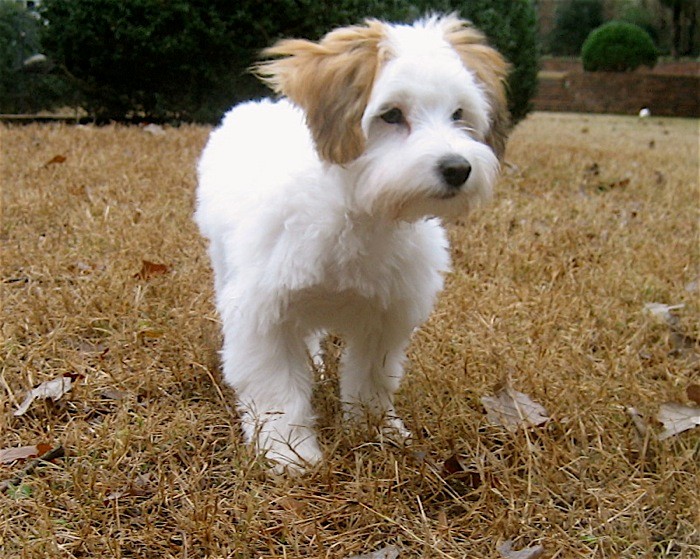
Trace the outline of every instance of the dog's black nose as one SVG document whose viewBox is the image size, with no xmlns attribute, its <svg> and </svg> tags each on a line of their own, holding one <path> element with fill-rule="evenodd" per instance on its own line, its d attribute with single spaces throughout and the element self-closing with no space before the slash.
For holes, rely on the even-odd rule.
<svg viewBox="0 0 700 559">
<path fill-rule="evenodd" d="M 450 155 L 439 161 L 438 168 L 441 176 L 446 185 L 452 188 L 457 189 L 461 187 L 467 180 L 471 172 L 472 168 L 468 160 L 461 156 L 457 155 Z"/>
</svg>

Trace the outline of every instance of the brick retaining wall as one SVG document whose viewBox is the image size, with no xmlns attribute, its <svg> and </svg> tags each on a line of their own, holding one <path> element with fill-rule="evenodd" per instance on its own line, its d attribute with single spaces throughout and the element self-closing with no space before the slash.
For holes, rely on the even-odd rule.
<svg viewBox="0 0 700 559">
<path fill-rule="evenodd" d="M 698 65 L 694 65 L 695 72 L 669 74 L 661 73 L 659 67 L 653 71 L 644 70 L 624 73 L 608 72 L 586 72 L 576 66 L 559 64 L 551 61 L 545 65 L 539 76 L 539 90 L 533 102 L 534 109 L 547 111 L 637 114 L 642 108 L 648 107 L 653 115 L 667 116 L 700 117 L 700 75 L 697 71 Z"/>
</svg>

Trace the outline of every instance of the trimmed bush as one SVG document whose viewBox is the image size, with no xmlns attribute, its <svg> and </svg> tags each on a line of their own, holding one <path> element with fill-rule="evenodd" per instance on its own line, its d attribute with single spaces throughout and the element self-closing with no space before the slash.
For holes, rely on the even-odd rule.
<svg viewBox="0 0 700 559">
<path fill-rule="evenodd" d="M 640 27 L 630 23 L 619 21 L 612 21 L 592 31 L 583 46 L 581 55 L 585 71 L 632 71 L 642 65 L 652 67 L 656 64 L 658 57 L 658 52 L 649 34 Z"/>
</svg>

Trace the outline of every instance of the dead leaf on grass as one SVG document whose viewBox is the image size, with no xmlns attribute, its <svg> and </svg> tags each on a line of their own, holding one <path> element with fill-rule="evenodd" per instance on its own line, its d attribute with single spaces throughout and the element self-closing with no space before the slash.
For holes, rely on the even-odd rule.
<svg viewBox="0 0 700 559">
<path fill-rule="evenodd" d="M 693 280 L 685 285 L 685 291 L 691 293 L 695 292 L 700 291 L 700 276 L 697 276 L 699 277 L 694 280 Z"/>
<path fill-rule="evenodd" d="M 699 343 L 697 339 L 682 332 L 680 326 L 680 318 L 673 311 L 684 308 L 685 304 L 668 305 L 660 303 L 647 303 L 643 306 L 645 311 L 655 317 L 665 322 L 669 327 L 671 331 L 669 339 L 672 346 L 671 354 L 689 357 L 693 358 L 697 358 L 694 351 Z"/>
<path fill-rule="evenodd" d="M 100 396 L 105 399 L 110 400 L 120 401 L 125 399 L 129 397 L 129 393 L 125 391 L 120 390 L 113 388 L 107 388 L 100 393 Z"/>
<path fill-rule="evenodd" d="M 151 474 L 141 474 L 132 482 L 123 488 L 109 492 L 105 498 L 105 502 L 114 501 L 124 498 L 135 497 L 144 497 L 153 493 L 153 480 Z"/>
<path fill-rule="evenodd" d="M 544 552 L 543 546 L 539 545 L 518 550 L 513 550 L 513 544 L 512 540 L 507 540 L 497 548 L 499 552 L 506 559 L 535 559 L 541 556 Z"/>
<path fill-rule="evenodd" d="M 317 528 L 314 522 L 310 519 L 306 513 L 307 507 L 307 503 L 292 496 L 284 496 L 274 501 L 284 510 L 284 515 L 295 527 L 299 531 L 309 537 L 313 537 L 317 532 Z"/>
<path fill-rule="evenodd" d="M 390 545 L 380 549 L 366 554 L 354 555 L 347 558 L 348 559 L 397 559 L 399 556 L 399 549 L 392 545 Z"/>
<path fill-rule="evenodd" d="M 486 410 L 488 419 L 494 424 L 504 426 L 509 432 L 515 432 L 520 428 L 540 425 L 550 419 L 544 407 L 532 400 L 529 396 L 514 389 L 507 384 L 493 396 L 485 396 L 480 399 Z"/>
<path fill-rule="evenodd" d="M 645 303 L 644 310 L 653 316 L 666 322 L 670 326 L 675 327 L 678 323 L 679 320 L 677 315 L 672 312 L 672 311 L 684 308 L 684 304 L 668 305 L 661 303 L 651 302 L 653 303 Z"/>
<path fill-rule="evenodd" d="M 148 133 L 154 136 L 162 136 L 166 134 L 164 128 L 157 124 L 151 123 L 143 127 L 143 131 Z"/>
<path fill-rule="evenodd" d="M 688 399 L 692 401 L 696 404 L 700 405 L 700 385 L 692 384 L 687 387 L 686 392 Z"/>
<path fill-rule="evenodd" d="M 643 416 L 639 413 L 637 409 L 633 407 L 627 407 L 626 411 L 628 415 L 632 421 L 637 431 L 641 437 L 646 437 L 648 431 L 646 423 L 644 421 Z"/>
<path fill-rule="evenodd" d="M 50 399 L 57 402 L 61 397 L 70 391 L 75 383 L 82 376 L 77 374 L 67 373 L 60 377 L 43 383 L 29 392 L 20 406 L 14 413 L 16 417 L 24 415 L 29 409 L 33 402 L 37 399 Z"/>
<path fill-rule="evenodd" d="M 44 443 L 40 443 L 35 445 L 1 449 L 0 452 L 0 464 L 9 464 L 18 461 L 25 460 L 43 455 L 51 449 L 51 445 Z"/>
<path fill-rule="evenodd" d="M 480 472 L 474 463 L 470 463 L 458 454 L 454 454 L 444 461 L 442 471 L 442 475 L 446 477 L 458 479 L 466 486 L 472 489 L 476 489 L 483 485 L 484 481 Z"/>
<path fill-rule="evenodd" d="M 146 260 L 142 260 L 142 267 L 140 271 L 134 275 L 134 278 L 141 280 L 148 280 L 154 277 L 168 273 L 170 268 L 164 264 L 156 263 Z"/>
<path fill-rule="evenodd" d="M 599 163 L 595 162 L 590 165 L 584 169 L 584 178 L 586 178 L 595 177 L 600 175 L 600 168 Z"/>
<path fill-rule="evenodd" d="M 67 159 L 65 156 L 61 155 L 55 155 L 54 157 L 49 160 L 44 164 L 44 168 L 46 168 L 50 166 L 51 165 L 60 164 L 64 163 Z"/>
<path fill-rule="evenodd" d="M 657 417 L 664 425 L 665 430 L 657 436 L 658 440 L 663 440 L 699 426 L 700 426 L 700 407 L 693 407 L 673 402 L 669 402 L 661 405 Z"/>
</svg>

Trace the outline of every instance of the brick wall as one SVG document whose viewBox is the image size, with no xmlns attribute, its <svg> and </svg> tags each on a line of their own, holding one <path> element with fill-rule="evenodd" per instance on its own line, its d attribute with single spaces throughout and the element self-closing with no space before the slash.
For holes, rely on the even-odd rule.
<svg viewBox="0 0 700 559">
<path fill-rule="evenodd" d="M 623 114 L 638 114 L 641 108 L 648 107 L 653 115 L 665 116 L 700 117 L 700 73 L 696 70 L 683 73 L 669 74 L 662 73 L 658 70 L 622 73 L 602 72 L 585 72 L 581 69 L 552 62 L 545 65 L 539 77 L 539 91 L 533 102 L 535 110 L 570 112 L 614 113 Z"/>
</svg>

